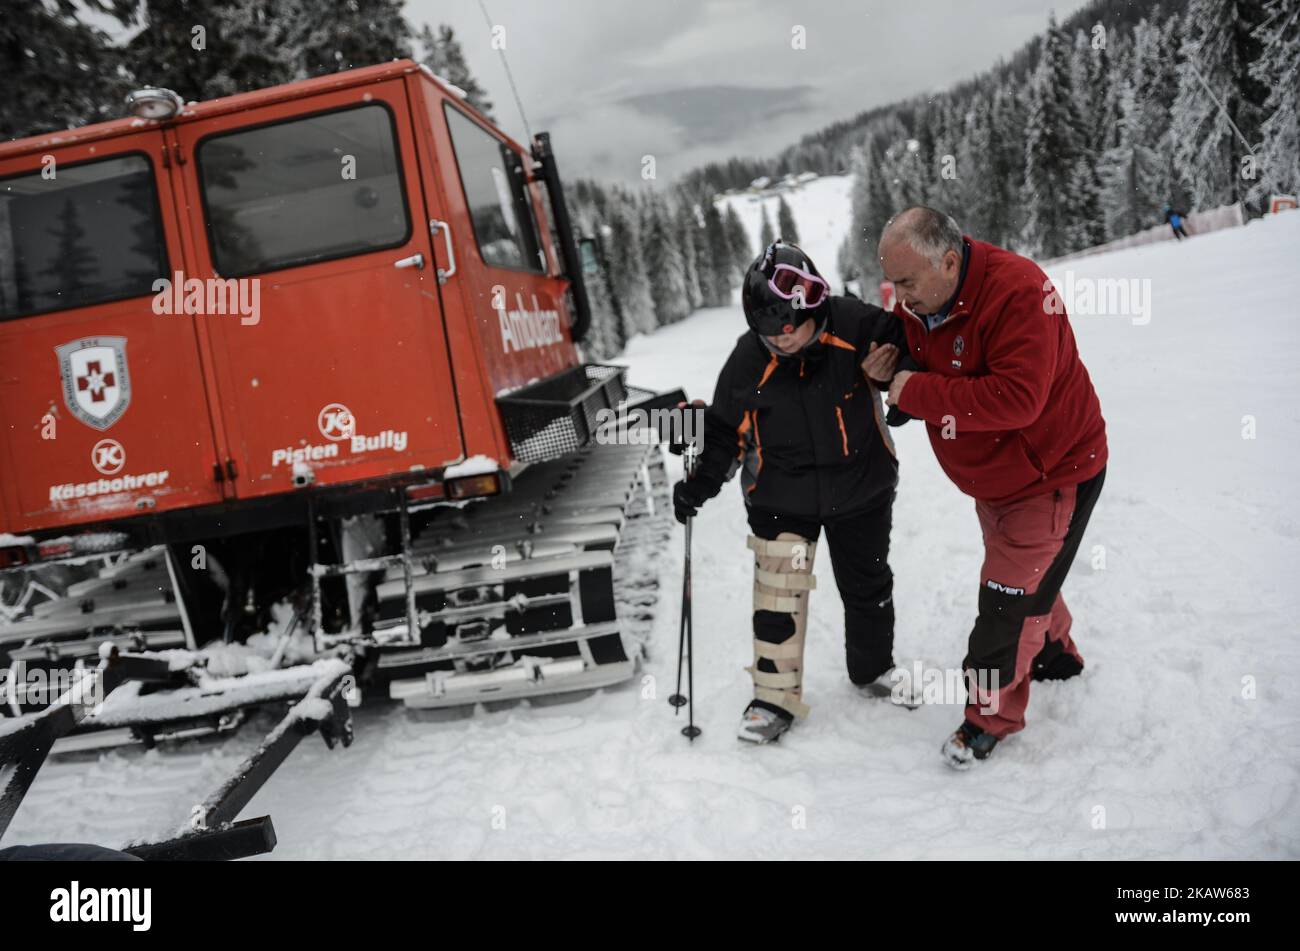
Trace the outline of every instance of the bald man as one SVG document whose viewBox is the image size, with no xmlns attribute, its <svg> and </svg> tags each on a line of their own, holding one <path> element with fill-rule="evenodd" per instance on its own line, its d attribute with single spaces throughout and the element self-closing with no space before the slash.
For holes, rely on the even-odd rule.
<svg viewBox="0 0 1300 951">
<path fill-rule="evenodd" d="M 1029 259 L 964 235 L 951 217 L 928 207 L 912 207 L 893 217 L 882 233 L 878 249 L 885 278 L 895 284 L 895 316 L 903 322 L 910 354 L 921 370 L 897 372 L 889 389 L 888 403 L 925 422 L 936 457 L 955 486 L 974 498 L 985 545 L 977 615 L 963 664 L 969 686 L 964 722 L 941 747 L 946 763 L 960 770 L 988 757 L 999 740 L 1024 728 L 1031 680 L 1066 679 L 1082 672 L 1084 662 L 1071 636 L 1071 617 L 1060 591 L 1103 484 L 1108 444 L 1098 398 L 1079 355 L 1067 315 L 1045 274 Z"/>
</svg>

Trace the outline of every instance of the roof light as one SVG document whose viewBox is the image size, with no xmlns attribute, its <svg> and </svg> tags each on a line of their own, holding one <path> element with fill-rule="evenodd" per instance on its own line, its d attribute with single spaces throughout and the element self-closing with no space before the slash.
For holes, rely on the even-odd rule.
<svg viewBox="0 0 1300 951">
<path fill-rule="evenodd" d="M 183 101 L 178 94 L 168 89 L 157 87 L 147 87 L 131 91 L 126 98 L 126 104 L 131 114 L 141 119 L 164 120 L 174 117 L 183 108 Z"/>
</svg>

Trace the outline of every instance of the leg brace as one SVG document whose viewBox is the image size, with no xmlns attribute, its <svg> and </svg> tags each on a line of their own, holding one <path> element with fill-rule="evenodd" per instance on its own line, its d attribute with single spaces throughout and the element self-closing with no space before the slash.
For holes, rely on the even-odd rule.
<svg viewBox="0 0 1300 951">
<path fill-rule="evenodd" d="M 802 675 L 809 592 L 816 586 L 812 572 L 816 543 L 792 533 L 782 532 L 776 540 L 765 540 L 751 534 L 746 544 L 755 554 L 754 612 L 767 611 L 790 616 L 793 632 L 779 643 L 754 637 L 754 664 L 746 669 L 753 676 L 755 699 L 777 705 L 797 717 L 807 717 L 810 708 L 802 702 Z M 756 612 L 755 619 L 756 635 L 759 620 Z"/>
</svg>

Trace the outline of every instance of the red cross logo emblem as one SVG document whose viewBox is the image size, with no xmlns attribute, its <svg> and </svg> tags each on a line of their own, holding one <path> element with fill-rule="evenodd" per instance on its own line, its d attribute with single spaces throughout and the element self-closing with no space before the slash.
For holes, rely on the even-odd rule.
<svg viewBox="0 0 1300 951">
<path fill-rule="evenodd" d="M 130 378 L 126 355 L 127 338 L 106 336 L 80 339 L 55 347 L 65 402 L 75 418 L 94 429 L 103 431 L 115 424 L 129 406 L 131 395 Z"/>
<path fill-rule="evenodd" d="M 115 374 L 111 371 L 105 372 L 101 370 L 99 360 L 87 362 L 85 374 L 76 378 L 77 391 L 89 391 L 89 397 L 93 403 L 102 403 L 106 397 L 106 389 L 116 386 Z"/>
</svg>

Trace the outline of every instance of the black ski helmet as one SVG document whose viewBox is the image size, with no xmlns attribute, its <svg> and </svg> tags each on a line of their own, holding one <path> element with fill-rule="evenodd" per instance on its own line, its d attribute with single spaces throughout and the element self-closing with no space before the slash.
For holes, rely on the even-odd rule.
<svg viewBox="0 0 1300 951">
<path fill-rule="evenodd" d="M 819 309 L 796 306 L 794 301 L 779 296 L 769 284 L 777 265 L 786 264 L 822 278 L 810 258 L 796 245 L 777 240 L 752 262 L 745 274 L 742 284 L 742 305 L 748 325 L 760 335 L 768 337 L 791 333 L 804 322 L 818 315 Z"/>
</svg>

